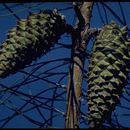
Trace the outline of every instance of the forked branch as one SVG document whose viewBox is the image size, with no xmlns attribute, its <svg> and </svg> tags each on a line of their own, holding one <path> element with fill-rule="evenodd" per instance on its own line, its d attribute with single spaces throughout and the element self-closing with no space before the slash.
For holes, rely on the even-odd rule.
<svg viewBox="0 0 130 130">
<path fill-rule="evenodd" d="M 85 55 L 86 47 L 90 38 L 90 34 L 91 34 L 89 29 L 90 23 L 91 14 L 92 10 L 93 2 L 84 2 L 80 10 L 75 3 L 75 9 L 77 14 L 78 20 L 78 25 L 76 22 L 75 31 L 76 29 L 76 33 L 74 36 L 72 33 L 72 40 L 73 46 L 71 56 L 71 62 L 72 60 L 70 67 L 69 77 L 67 91 L 67 109 L 66 114 L 65 127 L 68 128 L 77 128 L 79 127 L 80 113 L 80 106 L 81 92 L 83 77 L 83 71 L 85 59 Z"/>
</svg>

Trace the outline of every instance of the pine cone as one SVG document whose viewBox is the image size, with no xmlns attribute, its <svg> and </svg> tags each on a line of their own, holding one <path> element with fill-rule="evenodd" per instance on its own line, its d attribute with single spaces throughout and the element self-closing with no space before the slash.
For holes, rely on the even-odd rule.
<svg viewBox="0 0 130 130">
<path fill-rule="evenodd" d="M 50 47 L 54 46 L 54 45 L 63 33 L 65 33 L 65 20 L 62 15 L 60 15 L 55 9 L 52 11 L 48 10 L 42 11 L 41 10 L 38 14 L 30 13 L 26 20 L 22 19 L 17 23 L 17 27 L 15 27 L 9 31 L 8 36 L 4 43 L 0 46 L 0 77 L 3 78 L 9 75 L 9 74 L 13 74 L 17 72 L 18 70 L 22 69 L 27 65 L 31 63 L 31 62 L 39 57 L 39 58 L 43 55 L 47 53 L 49 51 Z"/>
<path fill-rule="evenodd" d="M 122 94 L 122 90 L 125 86 L 127 83 L 128 74 L 129 70 L 128 65 L 128 61 L 130 60 L 130 56 L 128 48 L 129 48 L 130 44 L 130 43 L 127 38 L 126 33 L 127 35 L 127 30 L 128 29 L 119 27 L 115 22 L 110 23 L 112 24 L 106 25 L 104 26 L 99 34 L 96 39 L 93 49 L 92 54 L 90 58 L 90 62 L 88 74 L 88 120 L 91 128 L 92 127 L 97 127 L 99 128 L 105 120 L 111 113 L 115 108 L 115 107 L 119 101 L 120 95 Z"/>
</svg>

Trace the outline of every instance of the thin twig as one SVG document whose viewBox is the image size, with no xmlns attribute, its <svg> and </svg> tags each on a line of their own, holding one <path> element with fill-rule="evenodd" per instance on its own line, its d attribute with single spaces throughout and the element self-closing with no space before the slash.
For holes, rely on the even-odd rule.
<svg viewBox="0 0 130 130">
<path fill-rule="evenodd" d="M 4 2 L 3 5 L 11 14 L 13 14 L 14 17 L 18 20 L 20 20 L 20 18 L 8 7 Z"/>
</svg>

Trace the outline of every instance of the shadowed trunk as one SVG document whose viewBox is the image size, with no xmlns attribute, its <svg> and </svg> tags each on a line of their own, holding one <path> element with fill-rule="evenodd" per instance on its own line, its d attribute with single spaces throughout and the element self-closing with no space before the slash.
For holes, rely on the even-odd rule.
<svg viewBox="0 0 130 130">
<path fill-rule="evenodd" d="M 93 2 L 84 2 L 80 10 L 85 22 L 84 24 L 85 28 L 81 31 L 79 33 L 80 36 L 76 37 L 73 36 L 72 39 L 72 41 L 74 45 L 72 49 L 71 58 L 72 61 L 70 67 L 69 78 L 67 90 L 67 109 L 66 114 L 65 127 L 68 128 L 77 128 L 79 127 L 80 113 L 80 101 L 82 93 L 81 91 L 83 78 L 83 72 L 85 57 L 85 52 L 87 44 L 89 39 L 86 35 L 88 31 L 90 23 L 91 14 L 92 10 Z M 78 24 L 79 23 L 82 22 L 79 18 Z"/>
</svg>

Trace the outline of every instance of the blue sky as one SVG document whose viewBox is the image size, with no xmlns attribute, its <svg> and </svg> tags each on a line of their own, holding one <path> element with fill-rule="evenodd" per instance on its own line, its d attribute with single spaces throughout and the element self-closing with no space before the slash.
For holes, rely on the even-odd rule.
<svg viewBox="0 0 130 130">
<path fill-rule="evenodd" d="M 35 76 L 39 76 L 41 79 L 39 80 L 35 77 L 30 76 L 27 80 L 27 75 L 21 72 L 19 72 L 4 79 L 0 79 L 0 83 L 11 89 L 7 91 L 2 91 L 4 87 L 0 86 L 1 92 L 0 115 L 0 127 L 15 128 L 38 128 L 38 125 L 31 123 L 26 117 L 26 116 L 39 122 L 44 122 L 49 119 L 50 115 L 56 116 L 52 119 L 54 120 L 49 120 L 50 126 L 51 124 L 55 127 L 62 128 L 64 127 L 64 116 L 61 114 L 65 112 L 66 106 L 66 94 L 65 88 L 67 84 L 67 78 L 66 74 L 69 69 L 69 61 L 61 60 L 53 62 L 54 59 L 59 59 L 70 58 L 70 49 L 65 48 L 61 48 L 57 43 L 53 49 L 46 55 L 35 61 L 33 61 L 30 67 L 26 67 L 23 71 L 30 73 L 31 72 L 41 65 L 42 65 L 37 71 L 33 73 Z M 66 2 L 67 3 L 61 2 L 47 2 L 43 3 L 27 3 L 23 5 L 16 5 L 16 3 L 7 4 L 17 15 L 18 17 L 23 19 L 26 18 L 29 12 L 39 12 L 39 10 L 50 9 L 56 8 L 61 9 L 73 6 Z M 107 16 L 106 16 L 102 5 L 98 3 L 94 5 L 91 22 L 91 27 L 101 28 L 105 24 L 110 22 L 114 19 L 119 25 L 123 26 L 106 8 Z M 17 19 L 0 3 L 0 12 L 1 10 L 0 19 L 0 38 L 1 44 L 6 38 L 6 36 L 9 30 L 17 24 Z M 130 117 L 128 116 L 123 116 L 120 114 L 130 114 L 129 110 L 117 107 L 115 113 L 119 115 L 118 120 L 123 126 L 130 127 L 129 121 Z M 59 12 L 66 16 L 65 17 L 68 24 L 74 25 L 76 18 L 73 9 Z M 130 2 L 121 2 L 123 9 L 126 22 L 129 28 L 130 26 L 130 14 L 129 16 L 130 8 Z M 114 11 L 120 17 L 125 24 L 118 2 L 107 2 L 107 5 L 114 10 Z M 71 43 L 71 39 L 69 35 L 64 34 L 58 42 L 63 44 L 70 45 Z M 87 103 L 86 98 L 82 98 L 82 106 L 81 110 L 87 115 Z M 87 84 L 84 78 L 83 87 L 83 93 L 86 94 L 87 88 Z M 130 107 L 128 102 L 122 98 L 120 103 L 125 106 Z M 7 121 L 1 121 L 1 119 L 7 118 L 12 116 L 15 112 L 16 115 L 8 121 L 10 122 L 4 123 Z M 36 96 L 36 98 L 29 103 L 27 105 L 23 106 L 26 102 L 30 100 L 31 96 Z M 92 40 L 87 48 L 88 51 L 91 51 L 93 41 Z M 86 123 L 82 122 L 80 126 L 82 128 L 88 127 Z M 21 106 L 21 114 L 16 114 L 16 112 Z M 85 67 L 86 71 L 88 66 L 88 61 L 86 58 Z M 44 80 L 54 81 L 54 84 L 48 83 Z M 52 62 L 44 65 L 45 61 L 52 61 Z M 59 84 L 63 86 L 57 87 L 55 84 Z M 37 103 L 39 110 L 35 108 L 37 107 L 34 107 Z M 59 74 L 51 75 L 52 73 L 59 73 Z M 98 8 L 99 7 L 101 13 L 101 17 Z M 42 127 L 46 127 L 48 123 L 47 123 Z M 130 99 L 127 94 L 124 95 Z M 55 111 L 51 113 L 50 109 Z M 28 97 L 22 93 L 29 95 Z M 59 67 L 54 69 L 54 68 L 59 65 Z M 42 114 L 41 116 L 39 111 L 40 110 Z M 16 95 L 12 92 L 15 91 Z M 62 79 L 60 78 L 66 76 Z M 22 83 L 25 85 L 20 85 Z M 50 76 L 46 76 L 50 74 Z M 81 122 L 83 121 L 81 118 Z"/>
</svg>

